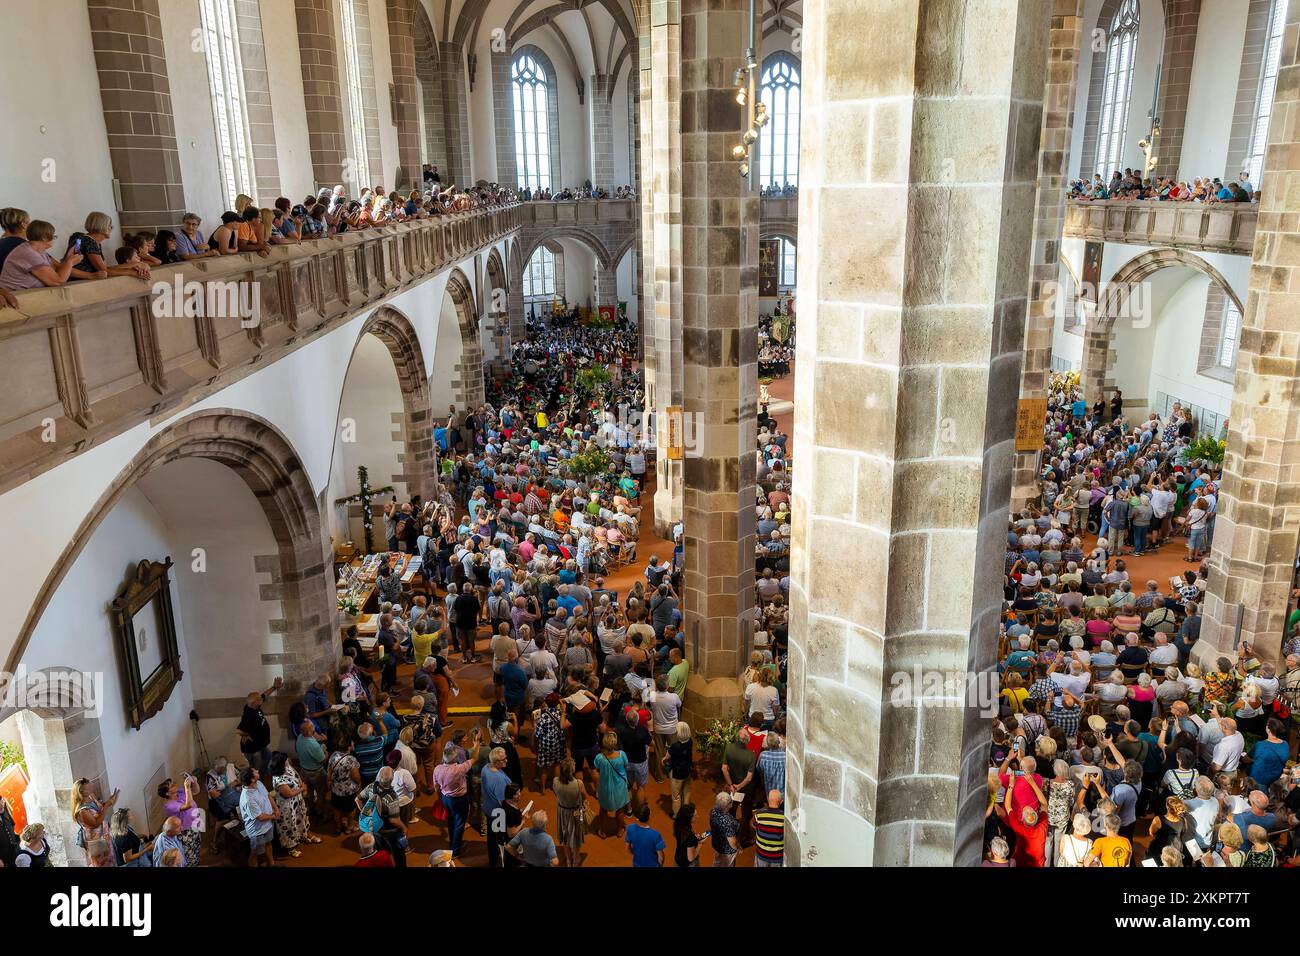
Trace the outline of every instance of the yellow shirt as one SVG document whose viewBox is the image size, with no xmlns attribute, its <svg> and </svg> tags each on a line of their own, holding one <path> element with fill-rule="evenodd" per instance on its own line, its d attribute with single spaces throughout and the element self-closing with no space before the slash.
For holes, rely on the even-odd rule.
<svg viewBox="0 0 1300 956">
<path fill-rule="evenodd" d="M 1128 839 L 1118 836 L 1105 836 L 1094 841 L 1090 855 L 1095 856 L 1099 859 L 1103 867 L 1129 867 L 1133 847 Z"/>
<path fill-rule="evenodd" d="M 437 637 L 437 632 L 430 632 L 426 634 L 415 632 L 411 637 L 414 654 L 414 661 L 417 667 L 420 666 L 426 657 L 430 656 L 432 645 Z"/>
</svg>

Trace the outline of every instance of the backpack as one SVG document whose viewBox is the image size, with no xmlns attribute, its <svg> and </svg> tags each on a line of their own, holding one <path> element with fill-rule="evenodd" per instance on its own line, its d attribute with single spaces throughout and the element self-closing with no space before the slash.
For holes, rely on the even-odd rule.
<svg viewBox="0 0 1300 956">
<path fill-rule="evenodd" d="M 384 825 L 384 819 L 378 808 L 378 785 L 372 785 L 371 794 L 365 805 L 360 812 L 358 823 L 360 830 L 364 833 L 369 833 L 377 836 Z"/>
</svg>

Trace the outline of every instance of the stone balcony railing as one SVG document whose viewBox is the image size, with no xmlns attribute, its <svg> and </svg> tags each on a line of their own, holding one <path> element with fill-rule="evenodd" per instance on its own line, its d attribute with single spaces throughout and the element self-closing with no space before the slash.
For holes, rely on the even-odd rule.
<svg viewBox="0 0 1300 956">
<path fill-rule="evenodd" d="M 767 197 L 760 200 L 760 208 L 761 230 L 764 235 L 774 235 L 778 233 L 797 239 L 798 205 L 798 196 Z"/>
<path fill-rule="evenodd" d="M 515 204 L 419 222 L 397 224 L 295 245 L 273 247 L 268 257 L 242 254 L 152 269 L 152 280 L 116 277 L 18 293 L 18 309 L 0 309 L 0 353 L 5 359 L 0 384 L 0 493 L 143 421 L 191 403 L 345 323 L 357 313 L 450 266 L 521 227 L 521 206 Z"/>
<path fill-rule="evenodd" d="M 639 216 L 639 207 L 636 199 L 589 199 L 555 201 L 539 200 L 520 203 L 522 225 L 551 226 L 593 226 L 605 223 L 620 222 L 635 222 Z"/>
<path fill-rule="evenodd" d="M 1074 238 L 1251 255 L 1258 213 L 1257 206 L 1247 203 L 1204 204 L 1191 202 L 1129 201 L 1109 201 L 1087 202 L 1067 199 L 1063 235 Z"/>
</svg>

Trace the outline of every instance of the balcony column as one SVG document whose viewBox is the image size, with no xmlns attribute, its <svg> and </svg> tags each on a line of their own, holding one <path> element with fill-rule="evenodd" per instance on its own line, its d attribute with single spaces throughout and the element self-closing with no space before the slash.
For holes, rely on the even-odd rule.
<svg viewBox="0 0 1300 956">
<path fill-rule="evenodd" d="M 1045 398 L 1051 370 L 1052 345 L 1056 308 L 1060 295 L 1060 247 L 1064 224 L 1068 171 L 1077 83 L 1078 57 L 1082 33 L 1082 0 L 1054 0 L 1050 33 L 1038 163 L 1038 184 L 1035 204 L 1032 255 L 1019 398 Z M 1012 507 L 1018 510 L 1037 495 L 1039 452 L 1015 452 L 1012 487 Z"/>
<path fill-rule="evenodd" d="M 447 168 L 442 178 L 443 189 L 453 184 L 460 186 L 470 185 L 469 132 L 466 86 L 466 72 L 463 45 L 452 42 L 440 42 L 439 47 L 439 65 L 441 72 L 444 115 L 444 126 L 447 155 Z"/>
<path fill-rule="evenodd" d="M 1012 399 L 1018 388 L 1032 240 L 1050 7 L 1028 0 L 805 0 L 798 319 L 791 587 L 786 861 L 792 865 L 974 865 L 981 857 L 987 782 L 989 719 L 997 710 L 967 702 L 967 675 L 993 696 L 1014 429 Z M 944 688 L 907 688 L 915 674 Z"/>
<path fill-rule="evenodd" d="M 134 5 L 106 0 L 88 0 L 87 4 L 113 175 L 119 186 L 117 225 L 124 231 L 176 226 L 185 211 L 185 204 L 158 0 L 139 0 Z"/>
<path fill-rule="evenodd" d="M 1157 107 L 1162 129 L 1156 147 L 1156 164 L 1152 176 L 1178 177 L 1190 94 L 1192 72 L 1202 0 L 1163 0 L 1165 35 Z"/>
<path fill-rule="evenodd" d="M 499 51 L 493 49 L 490 54 L 490 78 L 492 94 L 497 173 L 496 178 L 499 183 L 515 187 L 519 184 L 516 150 L 511 80 L 512 54 L 509 50 Z"/>
<path fill-rule="evenodd" d="M 612 100 L 614 78 L 601 74 L 592 74 L 589 79 L 588 94 L 590 114 L 591 148 L 591 179 L 593 186 L 604 188 L 612 192 L 615 187 L 614 178 Z"/>
<path fill-rule="evenodd" d="M 744 65 L 749 36 L 747 0 L 682 0 L 682 16 L 682 329 L 685 467 L 683 497 L 685 569 L 683 587 L 687 655 L 692 668 L 686 703 L 687 721 L 698 727 L 709 718 L 734 716 L 742 689 L 736 682 L 752 650 L 753 628 L 757 374 L 757 288 L 759 199 L 729 153 L 744 132 L 744 113 L 734 100 L 733 73 Z"/>
<path fill-rule="evenodd" d="M 1244 318 L 1239 341 L 1226 455 L 1210 559 L 1210 581 L 1197 656 L 1212 661 L 1216 653 L 1231 653 L 1240 605 L 1241 609 L 1241 640 L 1249 642 L 1261 659 L 1278 661 L 1286 626 L 1287 608 L 1300 534 L 1300 377 L 1300 309 L 1295 308 L 1295 289 L 1300 288 L 1300 261 L 1294 253 L 1300 242 L 1300 128 L 1296 122 L 1300 115 L 1300 2 L 1288 6 L 1273 114 L 1263 168 L 1271 186 L 1262 193 Z"/>
<path fill-rule="evenodd" d="M 331 0 L 295 0 L 295 7 L 306 110 L 308 140 L 315 182 L 318 188 L 335 186 L 343 182 L 344 163 L 347 150 L 343 129 L 341 91 L 336 54 L 336 36 Z"/>
<path fill-rule="evenodd" d="M 422 187 L 422 172 L 420 160 L 420 131 L 419 108 L 417 101 L 415 44 L 414 39 L 415 4 L 420 0 L 387 0 L 387 18 L 393 84 L 396 92 L 393 120 L 397 133 L 399 165 L 393 187 L 403 192 Z"/>
</svg>

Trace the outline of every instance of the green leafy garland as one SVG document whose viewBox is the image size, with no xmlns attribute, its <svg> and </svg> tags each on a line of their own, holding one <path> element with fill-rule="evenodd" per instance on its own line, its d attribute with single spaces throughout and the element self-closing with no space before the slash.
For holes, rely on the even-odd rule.
<svg viewBox="0 0 1300 956">
<path fill-rule="evenodd" d="M 367 468 L 363 465 L 358 467 L 359 493 L 335 500 L 335 506 L 351 504 L 360 501 L 362 508 L 362 516 L 364 535 L 364 547 L 366 555 L 374 553 L 373 540 L 373 530 L 374 518 L 371 500 L 373 496 L 393 492 L 393 486 L 387 486 L 375 489 L 370 488 Z"/>
</svg>

